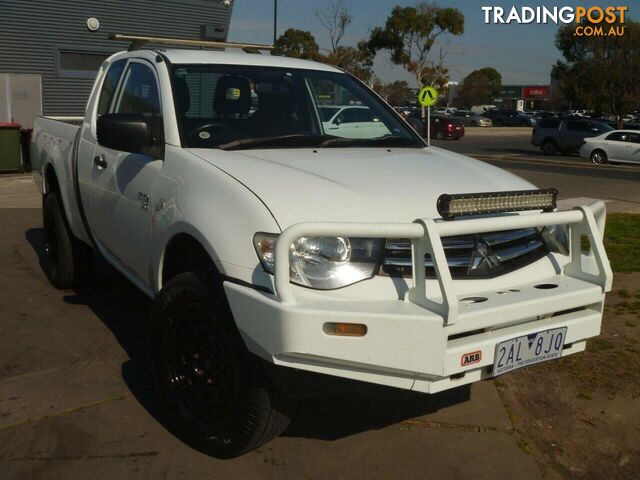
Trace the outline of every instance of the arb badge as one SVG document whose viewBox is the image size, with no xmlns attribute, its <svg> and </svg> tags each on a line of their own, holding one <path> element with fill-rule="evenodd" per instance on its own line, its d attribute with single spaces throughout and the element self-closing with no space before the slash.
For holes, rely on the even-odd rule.
<svg viewBox="0 0 640 480">
<path fill-rule="evenodd" d="M 467 366 L 473 364 L 479 363 L 481 361 L 482 357 L 482 351 L 474 351 L 476 352 L 467 353 L 463 354 L 461 358 L 461 366 Z"/>
</svg>

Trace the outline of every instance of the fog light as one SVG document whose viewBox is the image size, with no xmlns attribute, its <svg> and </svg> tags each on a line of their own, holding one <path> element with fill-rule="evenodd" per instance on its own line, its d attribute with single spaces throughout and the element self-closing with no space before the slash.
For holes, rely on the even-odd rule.
<svg viewBox="0 0 640 480">
<path fill-rule="evenodd" d="M 361 337 L 366 335 L 367 331 L 367 326 L 363 324 L 337 323 L 324 323 L 323 330 L 325 334 L 334 336 L 338 336 Z"/>
</svg>

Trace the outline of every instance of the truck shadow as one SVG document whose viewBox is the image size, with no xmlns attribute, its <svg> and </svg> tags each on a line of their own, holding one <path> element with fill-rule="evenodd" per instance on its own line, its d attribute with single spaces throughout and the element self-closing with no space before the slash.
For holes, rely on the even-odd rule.
<svg viewBox="0 0 640 480">
<path fill-rule="evenodd" d="M 334 440 L 370 430 L 377 429 L 422 416 L 470 399 L 470 388 L 465 386 L 435 395 L 428 395 L 349 380 L 272 366 L 279 382 L 286 386 L 286 398 L 291 410 L 292 421 L 284 436 L 330 440 Z M 160 407 L 151 378 L 148 356 L 147 333 L 147 319 L 153 302 L 101 258 L 96 258 L 91 280 L 62 298 L 69 305 L 86 305 L 112 333 L 130 359 L 121 366 L 122 377 L 134 397 L 166 430 L 172 430 Z M 44 260 L 44 247 L 43 232 L 41 227 L 27 230 L 25 237 L 37 254 L 42 267 Z"/>
</svg>

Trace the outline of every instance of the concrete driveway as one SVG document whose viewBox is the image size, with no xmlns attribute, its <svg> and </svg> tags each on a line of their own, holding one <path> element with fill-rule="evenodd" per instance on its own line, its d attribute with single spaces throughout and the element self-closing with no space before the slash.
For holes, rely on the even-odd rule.
<svg viewBox="0 0 640 480">
<path fill-rule="evenodd" d="M 188 448 L 165 428 L 150 384 L 146 360 L 146 318 L 151 302 L 109 267 L 99 262 L 91 283 L 76 291 L 57 291 L 47 283 L 39 262 L 44 248 L 40 212 L 35 188 L 22 177 L 0 177 L 0 422 L 0 479 L 100 479 L 131 478 L 152 479 L 259 478 L 332 479 L 411 478 L 484 479 L 515 478 L 521 480 L 542 478 L 533 459 L 518 446 L 518 440 L 492 381 L 430 396 L 307 374 L 290 373 L 298 412 L 284 435 L 257 451 L 230 462 L 213 459 Z"/>
</svg>

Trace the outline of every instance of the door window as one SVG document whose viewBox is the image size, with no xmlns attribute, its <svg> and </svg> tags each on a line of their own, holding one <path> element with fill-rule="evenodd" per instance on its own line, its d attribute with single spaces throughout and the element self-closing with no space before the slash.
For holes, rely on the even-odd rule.
<svg viewBox="0 0 640 480">
<path fill-rule="evenodd" d="M 608 141 L 617 141 L 626 142 L 627 140 L 628 134 L 627 134 L 623 132 L 614 132 L 606 137 L 607 142 Z"/>
<path fill-rule="evenodd" d="M 570 121 L 568 122 L 567 123 L 567 130 L 577 132 L 589 132 L 590 130 L 589 124 L 587 122 L 577 121 Z"/>
<path fill-rule="evenodd" d="M 160 104 L 157 82 L 154 74 L 150 67 L 141 63 L 130 63 L 120 95 L 116 113 L 138 113 L 147 116 L 152 116 L 157 117 L 161 115 Z"/>
<path fill-rule="evenodd" d="M 380 120 L 374 116 L 369 108 L 363 107 L 361 108 L 349 108 L 344 110 L 341 114 L 342 119 L 342 123 L 351 123 L 374 122 Z"/>
<path fill-rule="evenodd" d="M 638 144 L 640 144 L 640 133 L 630 133 L 627 141 L 631 143 Z"/>
<path fill-rule="evenodd" d="M 118 113 L 131 113 L 144 115 L 150 127 L 154 146 L 148 153 L 153 156 L 161 154 L 155 147 L 161 147 L 164 142 L 163 137 L 163 126 L 161 108 L 158 85 L 155 74 L 151 68 L 145 64 L 137 62 L 130 62 L 122 84 L 118 98 L 117 105 L 113 112 Z"/>
<path fill-rule="evenodd" d="M 99 99 L 97 113 L 98 116 L 108 113 L 120 78 L 126 64 L 126 59 L 122 59 L 117 61 L 110 65 L 105 76 L 102 87 Z"/>
</svg>

